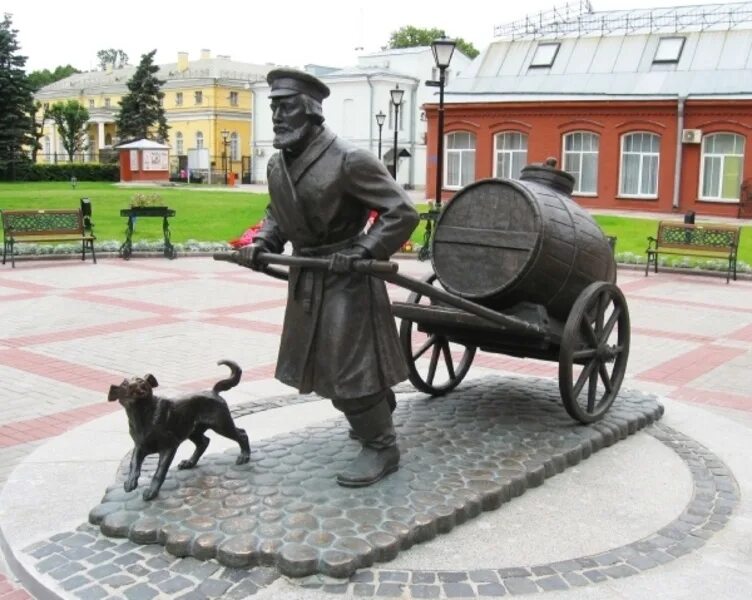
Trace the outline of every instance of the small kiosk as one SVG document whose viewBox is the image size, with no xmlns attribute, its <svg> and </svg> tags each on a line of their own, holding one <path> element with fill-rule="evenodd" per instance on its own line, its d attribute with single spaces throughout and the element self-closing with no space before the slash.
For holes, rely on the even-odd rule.
<svg viewBox="0 0 752 600">
<path fill-rule="evenodd" d="M 117 146 L 120 153 L 120 182 L 142 181 L 149 182 L 169 182 L 169 145 L 146 139 L 142 139 L 132 142 Z"/>
</svg>

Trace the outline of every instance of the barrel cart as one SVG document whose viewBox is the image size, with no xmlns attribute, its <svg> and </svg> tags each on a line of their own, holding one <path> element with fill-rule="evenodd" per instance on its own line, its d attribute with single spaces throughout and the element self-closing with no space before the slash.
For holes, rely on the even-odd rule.
<svg viewBox="0 0 752 600">
<path fill-rule="evenodd" d="M 455 388 L 467 374 L 478 349 L 513 356 L 559 362 L 559 389 L 565 409 L 575 419 L 586 424 L 601 419 L 616 398 L 626 370 L 630 340 L 630 323 L 626 299 L 615 284 L 616 268 L 611 246 L 593 218 L 570 198 L 573 182 L 570 175 L 547 165 L 530 165 L 523 170 L 520 180 L 488 179 L 476 182 L 460 190 L 443 211 L 437 223 L 431 249 L 433 273 L 423 282 L 497 313 L 494 322 L 468 304 L 461 308 L 446 304 L 429 289 L 413 292 L 405 302 L 393 302 L 393 313 L 401 319 L 400 340 L 410 368 L 410 382 L 418 389 L 435 396 Z"/>
<path fill-rule="evenodd" d="M 354 268 L 411 291 L 406 301 L 392 303 L 393 314 L 401 320 L 399 331 L 401 343 L 409 367 L 411 383 L 419 390 L 432 395 L 445 394 L 461 383 L 479 350 L 512 356 L 558 362 L 559 389 L 565 409 L 571 417 L 585 424 L 600 420 L 616 398 L 625 374 L 630 344 L 630 320 L 626 301 L 616 282 L 616 266 L 609 242 L 591 216 L 571 199 L 573 180 L 568 174 L 546 165 L 530 165 L 524 169 L 520 179 L 483 179 L 460 190 L 445 207 L 437 223 L 432 242 L 431 257 L 433 272 L 422 281 L 399 273 L 394 262 L 356 261 Z M 329 259 L 261 254 L 262 263 L 328 268 Z M 215 255 L 216 259 L 238 261 L 237 254 Z M 269 273 L 281 277 L 279 270 L 268 268 Z"/>
</svg>

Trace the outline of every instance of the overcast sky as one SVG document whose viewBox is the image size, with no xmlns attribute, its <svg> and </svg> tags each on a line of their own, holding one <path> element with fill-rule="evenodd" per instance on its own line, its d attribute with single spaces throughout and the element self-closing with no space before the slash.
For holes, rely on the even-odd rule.
<svg viewBox="0 0 752 600">
<path fill-rule="evenodd" d="M 492 40 L 494 27 L 555 6 L 563 7 L 567 1 L 529 0 L 502 3 L 495 0 L 339 0 L 223 1 L 215 2 L 140 0 L 117 2 L 82 0 L 75 2 L 35 2 L 31 0 L 2 0 L 0 11 L 11 14 L 23 55 L 27 56 L 27 71 L 70 64 L 81 70 L 97 69 L 97 50 L 109 48 L 123 49 L 128 55 L 132 64 L 137 64 L 142 54 L 157 48 L 156 63 L 176 62 L 178 51 L 188 52 L 191 60 L 198 58 L 201 49 L 209 49 L 213 55 L 226 55 L 243 62 L 284 64 L 298 67 L 311 63 L 343 67 L 353 65 L 358 53 L 377 51 L 387 43 L 391 33 L 406 25 L 444 29 L 450 37 L 461 37 L 481 50 Z M 596 11 L 652 7 L 656 0 L 591 0 Z M 658 0 L 658 6 L 677 6 L 704 3 L 697 0 Z M 569 5 L 578 5 L 577 0 L 570 0 Z"/>
</svg>

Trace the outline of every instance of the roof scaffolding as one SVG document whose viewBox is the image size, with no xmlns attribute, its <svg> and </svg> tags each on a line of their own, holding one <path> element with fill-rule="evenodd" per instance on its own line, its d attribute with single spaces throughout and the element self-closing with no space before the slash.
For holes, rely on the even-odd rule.
<svg viewBox="0 0 752 600">
<path fill-rule="evenodd" d="M 526 16 L 524 19 L 494 27 L 495 37 L 516 39 L 520 38 L 559 37 L 567 36 L 623 34 L 636 33 L 677 32 L 690 30 L 701 31 L 710 29 L 725 30 L 745 24 L 752 24 L 752 2 L 745 2 L 645 9 L 594 12 L 590 0 L 580 0 L 579 2 L 566 4 L 548 11 Z"/>
</svg>

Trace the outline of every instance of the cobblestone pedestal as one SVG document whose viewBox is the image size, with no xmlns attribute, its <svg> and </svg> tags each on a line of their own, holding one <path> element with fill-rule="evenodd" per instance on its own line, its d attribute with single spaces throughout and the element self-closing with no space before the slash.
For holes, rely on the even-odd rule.
<svg viewBox="0 0 752 600">
<path fill-rule="evenodd" d="M 205 456 L 196 469 L 185 471 L 171 470 L 156 501 L 144 502 L 140 496 L 151 475 L 145 469 L 139 490 L 123 492 L 121 480 L 109 488 L 100 504 L 91 510 L 89 521 L 109 537 L 126 537 L 136 544 L 161 544 L 174 556 L 216 561 L 229 568 L 270 566 L 293 578 L 321 574 L 339 578 L 350 577 L 357 569 L 393 559 L 401 551 L 447 532 L 484 511 L 494 510 L 525 491 L 660 418 L 664 408 L 650 396 L 624 390 L 603 420 L 587 427 L 575 422 L 564 411 L 555 381 L 535 379 L 503 379 L 495 377 L 470 383 L 442 398 L 431 399 L 419 395 L 399 404 L 395 416 L 402 459 L 400 470 L 372 487 L 357 489 L 338 487 L 334 477 L 358 451 L 359 445 L 348 438 L 344 419 L 292 432 L 252 445 L 252 460 L 248 465 L 235 466 L 235 451 Z"/>
</svg>

